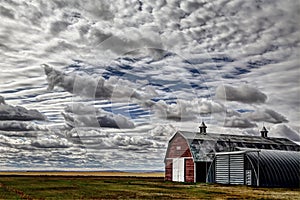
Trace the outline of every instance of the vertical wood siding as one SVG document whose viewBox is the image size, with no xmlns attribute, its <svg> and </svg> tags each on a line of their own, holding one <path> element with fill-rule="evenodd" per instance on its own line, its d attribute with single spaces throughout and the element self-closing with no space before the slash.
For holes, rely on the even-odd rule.
<svg viewBox="0 0 300 200">
<path fill-rule="evenodd" d="M 165 166 L 165 180 L 168 181 L 172 181 L 172 160 L 167 160 Z"/>
<path fill-rule="evenodd" d="M 192 158 L 190 159 L 185 159 L 185 182 L 193 182 L 195 181 L 194 176 L 194 163 Z"/>
</svg>

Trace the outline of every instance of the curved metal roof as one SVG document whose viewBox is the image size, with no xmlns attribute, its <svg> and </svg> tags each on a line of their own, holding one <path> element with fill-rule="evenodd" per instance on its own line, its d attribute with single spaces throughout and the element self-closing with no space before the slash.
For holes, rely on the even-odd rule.
<svg viewBox="0 0 300 200">
<path fill-rule="evenodd" d="M 257 173 L 258 159 L 259 161 L 259 186 L 270 186 L 274 187 L 278 186 L 299 187 L 300 169 L 300 152 L 294 151 L 267 150 L 261 150 L 258 152 L 247 152 L 246 155 L 249 160 L 253 163 L 253 166 Z"/>
</svg>

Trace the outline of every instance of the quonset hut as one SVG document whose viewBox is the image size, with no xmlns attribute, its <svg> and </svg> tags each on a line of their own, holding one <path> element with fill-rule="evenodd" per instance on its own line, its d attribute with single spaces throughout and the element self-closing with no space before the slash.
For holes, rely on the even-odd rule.
<svg viewBox="0 0 300 200">
<path fill-rule="evenodd" d="M 206 133 L 206 126 L 203 122 L 200 127 L 200 132 L 196 133 L 181 131 L 177 132 L 170 138 L 165 158 L 165 180 L 183 182 L 203 182 L 227 184 L 241 184 L 257 186 L 282 187 L 299 187 L 300 147 L 299 145 L 286 138 L 272 138 L 267 136 L 268 132 L 264 127 L 260 136 L 233 135 L 223 134 Z"/>
</svg>

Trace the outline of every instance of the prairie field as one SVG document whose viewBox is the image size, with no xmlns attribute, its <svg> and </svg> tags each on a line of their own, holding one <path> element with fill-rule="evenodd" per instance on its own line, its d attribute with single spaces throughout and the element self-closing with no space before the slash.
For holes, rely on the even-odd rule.
<svg viewBox="0 0 300 200">
<path fill-rule="evenodd" d="M 183 183 L 165 182 L 161 174 L 148 174 L 122 173 L 118 176 L 114 171 L 111 175 L 105 174 L 100 175 L 99 173 L 95 175 L 81 174 L 75 174 L 67 173 L 63 175 L 61 173 L 36 175 L 35 173 L 30 175 L 4 174 L 0 174 L 0 199 L 90 199 L 293 199 L 291 200 L 300 199 L 300 188 L 260 188 L 241 186 L 229 186 L 213 184 L 206 184 L 202 183 L 192 184 Z"/>
<path fill-rule="evenodd" d="M 164 177 L 164 172 L 153 172 L 141 173 L 137 172 L 135 173 L 131 172 L 107 171 L 41 171 L 12 171 L 8 172 L 0 171 L 0 177 L 3 176 L 72 176 L 76 177 L 81 176 L 86 176 L 91 177 L 89 176 L 104 177 L 108 176 L 111 177 L 115 177 L 113 176 L 120 177 Z"/>
</svg>

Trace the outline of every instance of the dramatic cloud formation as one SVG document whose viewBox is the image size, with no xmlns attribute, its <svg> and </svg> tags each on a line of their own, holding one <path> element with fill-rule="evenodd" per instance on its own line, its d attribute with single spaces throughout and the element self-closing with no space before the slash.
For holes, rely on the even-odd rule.
<svg viewBox="0 0 300 200">
<path fill-rule="evenodd" d="M 102 77 L 93 77 L 86 75 L 86 76 L 73 73 L 68 75 L 65 74 L 48 66 L 49 65 L 44 65 L 45 73 L 47 75 L 48 85 L 49 83 L 48 89 L 52 90 L 56 85 L 62 88 L 71 93 L 72 93 L 88 97 L 93 97 L 102 99 L 117 98 L 121 98 L 128 99 L 133 98 L 141 100 L 148 97 L 148 95 L 138 92 L 132 88 L 130 82 L 113 78 L 106 80 Z"/>
<path fill-rule="evenodd" d="M 263 103 L 267 100 L 267 96 L 263 93 L 257 89 L 246 85 L 243 85 L 239 87 L 234 87 L 227 85 L 222 85 L 218 87 L 216 91 L 216 96 L 217 98 L 229 101 L 237 101 L 245 103 Z"/>
<path fill-rule="evenodd" d="M 65 111 L 63 115 L 68 124 L 73 127 L 100 127 L 121 128 L 134 128 L 134 123 L 129 120 L 125 117 L 121 115 L 117 114 L 113 114 L 105 111 L 101 109 L 97 109 L 91 106 L 86 106 L 82 104 L 73 104 L 73 105 L 66 107 Z"/>
<path fill-rule="evenodd" d="M 176 130 L 198 131 L 199 122 L 205 121 L 209 131 L 214 133 L 251 134 L 258 135 L 262 123 L 279 137 L 288 137 L 296 140 L 300 130 L 299 39 L 299 1 L 268 0 L 264 1 L 225 0 L 207 1 L 190 0 L 180 1 L 160 1 L 117 0 L 113 2 L 92 0 L 62 1 L 34 0 L 13 0 L 0 2 L 0 57 L 1 61 L 0 92 L 6 99 L 0 97 L 0 128 L 7 131 L 0 131 L 0 166 L 16 169 L 21 167 L 28 168 L 63 167 L 88 168 L 109 166 L 116 169 L 163 169 L 163 157 L 168 139 Z M 63 108 L 83 102 L 82 109 Z M 66 122 L 72 126 L 66 126 Z"/>
</svg>

